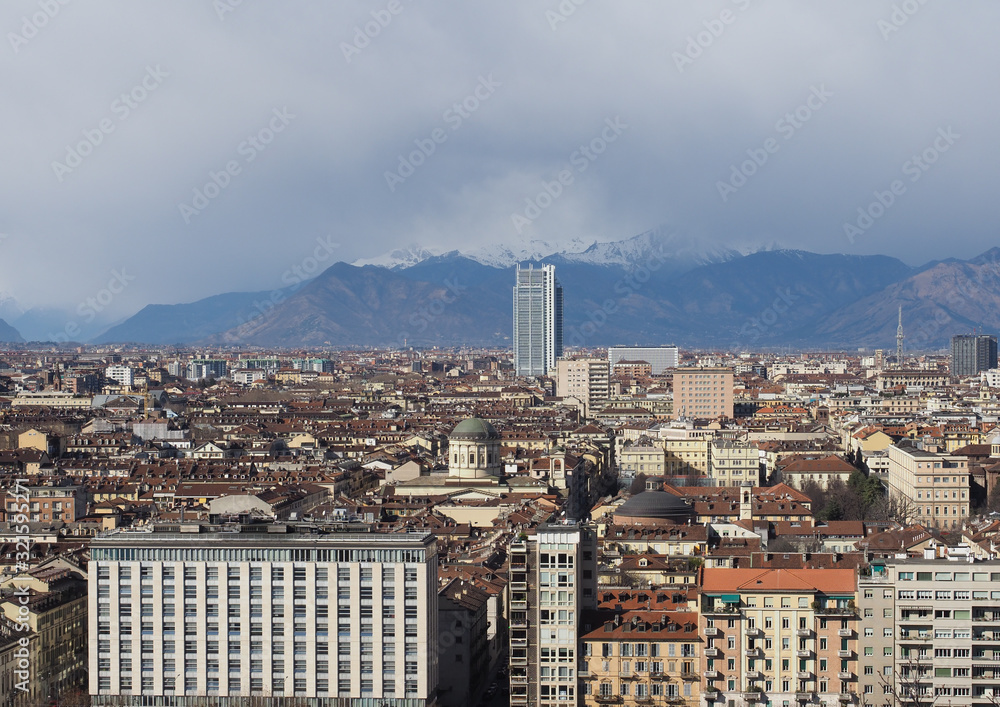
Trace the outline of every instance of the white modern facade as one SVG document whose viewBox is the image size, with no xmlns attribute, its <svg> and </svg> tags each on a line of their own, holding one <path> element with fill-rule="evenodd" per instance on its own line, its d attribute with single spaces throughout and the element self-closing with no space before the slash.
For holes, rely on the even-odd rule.
<svg viewBox="0 0 1000 707">
<path fill-rule="evenodd" d="M 131 387 L 134 383 L 134 371 L 130 366 L 113 365 L 106 368 L 105 373 L 105 377 L 109 380 L 115 381 L 121 385 Z"/>
<path fill-rule="evenodd" d="M 437 557 L 434 536 L 423 533 L 326 532 L 319 526 L 262 523 L 213 525 L 173 524 L 145 530 L 111 532 L 93 541 L 89 577 L 89 663 L 90 691 L 93 705 L 262 706 L 289 704 L 292 697 L 315 707 L 435 706 L 438 683 Z"/>
<path fill-rule="evenodd" d="M 540 376 L 554 370 L 557 360 L 563 353 L 563 291 L 555 275 L 555 267 L 550 265 L 524 268 L 518 265 L 516 275 L 516 281 L 513 291 L 513 339 L 515 371 L 517 375 L 530 376 Z"/>
<path fill-rule="evenodd" d="M 620 361 L 644 361 L 650 364 L 652 369 L 652 375 L 660 375 L 669 369 L 677 368 L 679 360 L 679 352 L 677 346 L 657 346 L 655 347 L 609 347 L 608 352 L 608 360 L 609 366 L 613 366 Z"/>
<path fill-rule="evenodd" d="M 508 617 L 510 622 L 510 704 L 534 707 L 559 707 L 578 703 L 578 669 L 582 611 L 597 608 L 596 531 L 586 526 L 574 523 L 540 525 L 534 534 L 511 544 Z"/>
</svg>

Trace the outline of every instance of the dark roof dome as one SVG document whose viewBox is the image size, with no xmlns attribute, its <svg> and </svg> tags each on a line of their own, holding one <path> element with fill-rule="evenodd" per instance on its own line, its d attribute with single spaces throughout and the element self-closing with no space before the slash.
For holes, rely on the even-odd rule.
<svg viewBox="0 0 1000 707">
<path fill-rule="evenodd" d="M 490 423 L 485 420 L 477 418 L 470 418 L 462 421 L 454 428 L 449 436 L 449 439 L 479 441 L 496 440 L 500 440 L 500 434 Z"/>
<path fill-rule="evenodd" d="M 687 502 L 675 495 L 664 491 L 646 491 L 633 496 L 624 503 L 615 511 L 616 515 L 635 517 L 686 520 L 693 516 L 693 509 Z"/>
</svg>

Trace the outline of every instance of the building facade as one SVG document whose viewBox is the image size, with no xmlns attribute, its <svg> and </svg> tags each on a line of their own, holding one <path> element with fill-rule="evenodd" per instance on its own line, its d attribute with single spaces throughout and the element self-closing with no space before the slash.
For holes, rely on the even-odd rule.
<svg viewBox="0 0 1000 707">
<path fill-rule="evenodd" d="M 912 442 L 905 440 L 887 448 L 889 491 L 912 506 L 909 521 L 919 523 L 931 528 L 952 529 L 959 528 L 969 512 L 970 478 L 967 458 L 929 451 L 915 446 Z"/>
<path fill-rule="evenodd" d="M 997 345 L 997 337 L 988 335 L 958 335 L 951 338 L 951 375 L 960 378 L 979 375 L 980 373 L 997 367 L 998 354 Z"/>
<path fill-rule="evenodd" d="M 858 630 L 855 571 L 849 569 L 797 570 L 705 568 L 703 578 L 702 613 L 705 642 L 701 671 L 706 681 L 703 695 L 712 703 L 766 703 L 770 705 L 857 704 Z"/>
<path fill-rule="evenodd" d="M 616 618 L 583 636 L 583 656 L 581 663 L 582 704 L 588 707 L 612 703 L 630 707 L 670 704 L 698 707 L 700 703 L 700 654 L 703 641 L 699 634 L 698 612 L 651 612 L 635 611 Z"/>
<path fill-rule="evenodd" d="M 733 418 L 733 371 L 728 368 L 716 368 L 701 367 L 679 369 L 673 374 L 674 418 L 689 418 L 713 419 L 721 417 Z"/>
<path fill-rule="evenodd" d="M 966 562 L 929 557 L 873 563 L 872 571 L 859 578 L 859 607 L 863 613 L 861 699 L 865 707 L 896 707 L 900 705 L 993 705 L 1000 694 L 1000 672 L 995 668 L 1000 657 L 1000 595 L 996 591 L 1000 577 L 1000 561 Z"/>
<path fill-rule="evenodd" d="M 661 375 L 668 370 L 678 367 L 679 357 L 679 349 L 675 346 L 658 346 L 654 347 L 609 347 L 608 352 L 608 362 L 611 367 L 623 360 L 632 361 L 643 361 L 651 365 L 651 375 Z"/>
<path fill-rule="evenodd" d="M 584 404 L 584 414 L 589 415 L 593 409 L 601 407 L 609 399 L 609 371 L 608 362 L 604 359 L 594 358 L 566 359 L 560 358 L 556 363 L 556 394 L 561 397 L 575 397 Z"/>
<path fill-rule="evenodd" d="M 167 699 L 176 707 L 243 705 L 283 705 L 288 698 L 303 698 L 316 707 L 380 705 L 414 707 L 437 704 L 438 675 L 437 554 L 433 535 L 420 533 L 327 532 L 319 526 L 260 523 L 212 525 L 189 524 L 154 526 L 148 531 L 115 531 L 92 541 L 89 596 L 90 691 L 93 705 L 158 704 Z"/>
<path fill-rule="evenodd" d="M 582 612 L 596 608 L 597 596 L 597 533 L 586 525 L 570 524 L 545 524 L 538 527 L 535 535 L 522 537 L 511 545 L 508 613 L 510 624 L 510 704 L 515 706 L 552 707 L 579 703 L 578 667 Z"/>
<path fill-rule="evenodd" d="M 547 265 L 536 269 L 530 265 L 527 269 L 517 266 L 516 281 L 513 291 L 513 338 L 515 371 L 518 376 L 542 376 L 555 369 L 556 361 L 563 354 L 563 291 L 555 275 L 555 266 Z"/>
</svg>

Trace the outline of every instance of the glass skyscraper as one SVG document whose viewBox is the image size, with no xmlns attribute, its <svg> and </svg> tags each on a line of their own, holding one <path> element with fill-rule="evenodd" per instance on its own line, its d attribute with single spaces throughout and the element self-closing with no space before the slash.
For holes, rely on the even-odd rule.
<svg viewBox="0 0 1000 707">
<path fill-rule="evenodd" d="M 983 371 L 997 367 L 997 340 L 996 336 L 980 335 L 959 335 L 952 338 L 951 376 L 960 377 L 974 376 Z"/>
<path fill-rule="evenodd" d="M 535 269 L 530 265 L 526 269 L 518 265 L 513 292 L 514 354 L 516 375 L 531 376 L 544 375 L 555 368 L 556 359 L 563 354 L 563 297 L 562 288 L 555 276 L 555 266 L 548 265 Z"/>
</svg>

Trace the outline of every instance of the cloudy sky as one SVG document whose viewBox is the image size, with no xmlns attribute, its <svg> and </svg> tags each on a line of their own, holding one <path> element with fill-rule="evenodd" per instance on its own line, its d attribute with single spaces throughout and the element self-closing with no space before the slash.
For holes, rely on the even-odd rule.
<svg viewBox="0 0 1000 707">
<path fill-rule="evenodd" d="M 627 0 L 508 0 L 504 2 L 185 0 L 160 1 L 6 0 L 0 7 L 1 126 L 0 287 L 26 306 L 75 307 L 115 283 L 105 314 L 126 315 L 151 302 L 178 303 L 229 290 L 268 289 L 311 254 L 326 262 L 371 257 L 404 245 L 470 249 L 498 242 L 619 240 L 665 224 L 710 246 L 773 244 L 822 252 L 887 253 L 914 264 L 937 258 L 974 256 L 996 244 L 998 137 L 996 124 L 1000 5 L 993 1 L 945 2 L 721 0 L 692 3 Z"/>
</svg>

